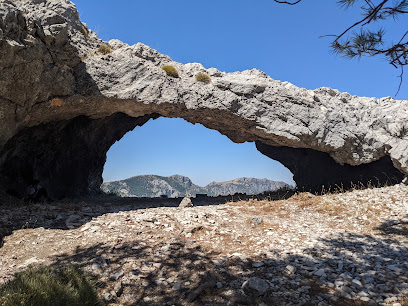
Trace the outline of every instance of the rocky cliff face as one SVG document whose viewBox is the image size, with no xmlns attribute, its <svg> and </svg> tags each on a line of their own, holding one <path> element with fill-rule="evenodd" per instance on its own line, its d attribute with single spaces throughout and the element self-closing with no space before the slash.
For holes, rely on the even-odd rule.
<svg viewBox="0 0 408 306">
<path fill-rule="evenodd" d="M 191 195 L 194 195 L 198 193 L 203 193 L 206 191 L 201 187 L 196 185 L 187 177 L 179 175 L 175 175 L 167 177 L 155 175 L 140 175 L 123 180 L 103 183 L 101 188 L 105 192 L 113 192 L 121 196 L 128 197 L 158 197 L 165 195 L 172 198 L 185 196 L 187 192 Z"/>
<path fill-rule="evenodd" d="M 233 180 L 224 182 L 213 182 L 204 187 L 207 191 L 207 194 L 212 196 L 225 195 L 232 195 L 238 193 L 243 193 L 249 195 L 253 195 L 260 194 L 267 191 L 275 191 L 282 188 L 290 188 L 290 186 L 284 182 L 267 180 L 268 179 L 244 178 L 238 178 Z"/>
<path fill-rule="evenodd" d="M 12 194 L 24 196 L 26 188 L 38 181 L 53 198 L 97 192 L 102 181 L 102 173 L 107 151 L 112 144 L 133 128 L 159 116 L 183 118 L 192 123 L 198 122 L 227 136 L 234 142 L 256 141 L 258 149 L 264 154 L 280 161 L 293 172 L 298 187 L 316 190 L 332 184 L 346 185 L 355 180 L 384 182 L 392 178 L 399 182 L 408 172 L 408 138 L 405 132 L 408 124 L 408 101 L 398 101 L 388 97 L 380 99 L 353 96 L 328 88 L 309 90 L 275 80 L 258 70 L 230 73 L 221 72 L 214 68 L 207 69 L 198 63 L 181 64 L 140 43 L 130 46 L 117 40 L 104 43 L 80 21 L 74 4 L 67 0 L 17 0 L 0 2 L 0 186 Z M 161 67 L 171 64 L 179 71 L 179 78 L 169 77 Z M 209 74 L 211 83 L 196 82 L 195 76 L 200 72 Z M 104 44 L 109 44 L 113 52 L 103 55 L 97 48 Z M 74 177 L 76 185 L 66 184 Z"/>
<path fill-rule="evenodd" d="M 247 178 L 239 178 L 231 181 L 221 182 L 213 182 L 204 187 L 193 184 L 191 180 L 187 177 L 179 175 L 175 175 L 166 177 L 155 175 L 140 175 L 123 180 L 103 183 L 101 188 L 105 192 L 113 192 L 121 196 L 128 197 L 159 197 L 163 195 L 170 197 L 183 197 L 187 195 L 205 194 L 208 196 L 222 196 L 233 195 L 237 193 L 244 193 L 248 195 L 254 195 L 262 193 L 266 191 L 275 191 L 281 188 L 291 188 L 285 183 L 265 179 Z"/>
</svg>

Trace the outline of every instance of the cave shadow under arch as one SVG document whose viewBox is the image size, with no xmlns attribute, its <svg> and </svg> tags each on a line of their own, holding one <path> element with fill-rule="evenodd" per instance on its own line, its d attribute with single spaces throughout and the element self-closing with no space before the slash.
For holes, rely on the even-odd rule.
<svg viewBox="0 0 408 306">
<path fill-rule="evenodd" d="M 143 126 L 148 120 L 158 118 L 163 115 L 157 113 L 153 113 L 137 117 L 133 117 L 123 113 L 115 113 L 104 118 L 94 119 L 82 115 L 69 120 L 54 121 L 22 130 L 9 141 L 0 151 L 0 186 L 10 194 L 26 197 L 28 188 L 38 181 L 50 199 L 61 199 L 65 197 L 77 197 L 87 195 L 96 195 L 100 193 L 100 187 L 103 181 L 102 175 L 106 159 L 106 154 L 111 146 L 128 132 L 138 126 Z M 404 175 L 394 167 L 388 155 L 374 162 L 357 166 L 341 165 L 335 162 L 328 153 L 308 149 L 270 146 L 257 139 L 256 147 L 263 154 L 281 163 L 292 172 L 298 189 L 306 191 L 319 192 L 340 186 L 344 191 L 358 183 L 364 185 L 371 183 L 377 186 L 388 184 L 399 183 Z M 228 136 L 228 130 L 219 129 L 221 133 Z"/>
</svg>

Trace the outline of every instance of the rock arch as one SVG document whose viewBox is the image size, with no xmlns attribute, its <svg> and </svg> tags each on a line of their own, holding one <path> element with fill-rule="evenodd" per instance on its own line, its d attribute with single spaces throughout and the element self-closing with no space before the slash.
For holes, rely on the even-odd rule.
<svg viewBox="0 0 408 306">
<path fill-rule="evenodd" d="M 398 182 L 408 173 L 408 137 L 403 132 L 408 120 L 408 101 L 398 101 L 391 98 L 378 99 L 353 96 L 328 88 L 308 90 L 275 80 L 258 70 L 230 73 L 221 72 L 214 68 L 206 69 L 198 63 L 181 64 L 140 43 L 130 46 L 117 40 L 103 42 L 80 21 L 74 4 L 65 0 L 18 0 L 0 2 L 0 123 L 0 187 L 21 196 L 33 180 L 39 180 L 53 198 L 91 193 L 99 189 L 103 167 L 109 147 L 131 129 L 159 116 L 183 118 L 192 123 L 201 123 L 208 128 L 218 130 L 235 142 L 256 141 L 258 150 L 264 154 L 281 162 L 292 171 L 298 187 L 309 190 L 320 190 L 322 185 L 349 185 L 351 181 L 373 181 L 382 183 L 391 178 Z M 169 77 L 161 67 L 165 65 L 172 65 L 179 71 L 179 78 Z M 210 75 L 211 83 L 200 83 L 194 78 L 200 72 Z M 98 46 L 109 43 L 113 53 L 103 55 L 98 51 Z"/>
</svg>

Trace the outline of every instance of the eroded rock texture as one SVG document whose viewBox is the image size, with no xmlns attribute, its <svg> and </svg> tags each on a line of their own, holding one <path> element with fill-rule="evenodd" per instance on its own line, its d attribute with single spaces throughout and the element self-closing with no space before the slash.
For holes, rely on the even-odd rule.
<svg viewBox="0 0 408 306">
<path fill-rule="evenodd" d="M 199 63 L 180 64 L 140 43 L 130 46 L 117 40 L 108 42 L 114 52 L 104 55 L 97 51 L 99 46 L 107 43 L 102 41 L 80 21 L 74 4 L 67 0 L 16 0 L 0 2 L 0 185 L 9 192 L 23 196 L 25 191 L 33 181 L 39 181 L 47 190 L 49 195 L 54 198 L 96 192 L 99 188 L 106 153 L 110 146 L 128 131 L 152 118 L 159 116 L 183 118 L 192 123 L 198 122 L 227 136 L 234 142 L 256 141 L 261 152 L 284 163 L 294 174 L 295 180 L 300 188 L 320 190 L 322 185 L 342 183 L 346 186 L 357 178 L 376 181 L 383 173 L 398 180 L 408 173 L 408 138 L 403 129 L 408 127 L 408 101 L 398 101 L 391 98 L 378 99 L 353 96 L 328 88 L 308 90 L 275 80 L 258 70 L 230 73 L 221 72 L 214 68 L 206 69 Z M 174 65 L 179 72 L 180 78 L 171 78 L 161 69 L 165 65 Z M 195 76 L 202 71 L 212 77 L 209 84 L 196 81 Z M 311 170 L 311 165 L 319 165 L 319 160 L 325 163 L 320 167 L 329 171 Z"/>
</svg>

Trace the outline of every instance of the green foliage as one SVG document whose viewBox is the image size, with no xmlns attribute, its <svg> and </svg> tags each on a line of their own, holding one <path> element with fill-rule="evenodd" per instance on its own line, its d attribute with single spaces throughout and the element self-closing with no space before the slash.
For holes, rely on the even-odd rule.
<svg viewBox="0 0 408 306">
<path fill-rule="evenodd" d="M 114 193 L 119 196 L 123 196 L 119 189 L 128 189 L 130 193 L 141 197 L 143 196 L 147 197 L 151 197 L 152 196 L 151 185 L 149 184 L 150 180 L 150 176 L 135 176 L 137 177 L 132 177 L 125 180 L 123 181 L 125 182 L 127 187 L 126 187 L 119 182 L 110 182 L 108 186 L 106 186 L 109 191 L 109 193 Z"/>
<path fill-rule="evenodd" d="M 121 194 L 119 188 L 112 188 L 108 191 L 110 192 L 107 192 L 107 195 L 112 196 L 121 196 Z"/>
<path fill-rule="evenodd" d="M 112 53 L 112 48 L 108 45 L 102 45 L 98 48 L 98 52 L 104 55 L 106 55 Z"/>
<path fill-rule="evenodd" d="M 211 79 L 209 75 L 205 73 L 198 73 L 195 77 L 196 81 L 201 82 L 207 84 L 209 84 L 211 81 Z"/>
<path fill-rule="evenodd" d="M 32 268 L 16 274 L 14 279 L 0 287 L 0 306 L 28 305 L 33 306 L 64 306 L 101 305 L 89 276 L 85 275 L 80 269 L 74 266 L 58 269 L 48 267 Z"/>
<path fill-rule="evenodd" d="M 406 28 L 401 33 L 401 38 L 395 42 L 387 44 L 385 38 L 385 30 L 381 28 L 378 30 L 371 29 L 368 27 L 377 21 L 391 18 L 395 20 L 399 18 L 401 14 L 408 14 L 408 0 L 400 0 L 392 2 L 389 0 L 384 0 L 377 3 L 374 1 L 366 1 L 360 8 L 362 11 L 362 19 L 349 27 L 339 35 L 333 35 L 335 38 L 331 45 L 332 50 L 340 55 L 350 58 L 365 56 L 384 56 L 389 63 L 396 68 L 401 68 L 399 91 L 402 81 L 403 67 L 408 64 L 408 42 Z M 339 0 L 338 4 L 348 9 L 358 2 L 357 0 Z M 354 31 L 359 27 L 360 31 Z"/>
<path fill-rule="evenodd" d="M 179 78 L 179 74 L 177 70 L 174 66 L 170 65 L 166 65 L 161 68 L 167 73 L 167 75 L 175 78 Z"/>
<path fill-rule="evenodd" d="M 334 41 L 331 46 L 334 52 L 338 54 L 349 58 L 360 57 L 364 55 L 374 55 L 375 49 L 384 44 L 383 38 L 385 33 L 386 32 L 382 29 L 376 31 L 362 30 L 358 33 L 353 33 L 353 35 L 345 40 L 341 41 Z"/>
<path fill-rule="evenodd" d="M 364 56 L 383 56 L 393 67 L 401 69 L 400 82 L 397 93 L 399 92 L 402 83 L 403 71 L 404 66 L 408 64 L 408 32 L 403 24 L 399 27 L 400 31 L 399 37 L 393 38 L 393 40 L 389 37 L 385 38 L 385 29 L 375 29 L 369 28 L 378 21 L 383 21 L 391 18 L 397 20 L 401 15 L 408 14 L 408 0 L 372 0 L 368 1 L 348 0 L 338 0 L 337 3 L 345 9 L 349 9 L 358 3 L 362 15 L 361 19 L 348 26 L 340 34 L 326 35 L 324 36 L 334 37 L 331 43 L 331 48 L 335 53 L 348 58 L 352 58 Z M 291 1 L 286 1 L 274 0 L 275 2 L 293 5 L 300 3 L 303 0 Z"/>
</svg>

